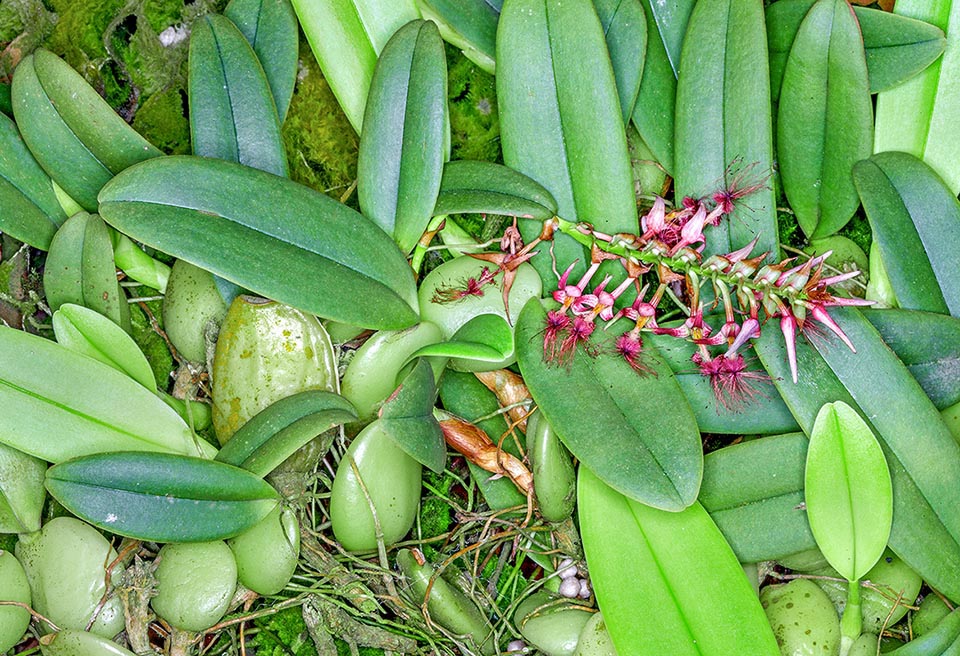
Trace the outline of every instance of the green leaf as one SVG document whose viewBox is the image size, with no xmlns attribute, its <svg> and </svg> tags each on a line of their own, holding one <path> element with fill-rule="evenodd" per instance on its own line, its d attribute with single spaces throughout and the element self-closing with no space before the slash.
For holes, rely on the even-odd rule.
<svg viewBox="0 0 960 656">
<path fill-rule="evenodd" d="M 114 368 L 49 341 L 14 329 L 0 327 L 0 406 L 11 410 L 0 414 L 0 442 L 53 463 L 80 456 L 107 451 L 154 451 L 192 455 L 213 455 L 216 450 L 195 437 L 175 412 L 148 390 Z"/>
<path fill-rule="evenodd" d="M 215 460 L 242 468 L 262 477 L 266 475 L 301 447 L 331 428 L 356 419 L 354 408 L 350 402 L 335 393 L 319 390 L 307 390 L 281 399 L 271 404 L 252 417 L 237 430 L 218 453 Z"/>
<path fill-rule="evenodd" d="M 0 533 L 31 533 L 40 530 L 42 514 L 46 495 L 43 482 L 47 464 L 42 460 L 0 443 Z"/>
<path fill-rule="evenodd" d="M 75 303 L 99 312 L 120 326 L 129 326 L 129 310 L 126 299 L 117 282 L 113 251 L 108 228 L 99 216 L 82 212 L 71 216 L 59 229 L 51 242 L 44 270 L 44 288 L 50 309 L 55 312 L 63 303 Z"/>
<path fill-rule="evenodd" d="M 941 620 L 934 629 L 920 636 L 916 637 L 905 645 L 901 647 L 888 652 L 892 656 L 946 656 L 956 652 L 956 648 L 960 646 L 960 610 L 954 610 Z"/>
<path fill-rule="evenodd" d="M 234 23 L 253 48 L 268 80 L 281 125 L 285 117 L 296 83 L 299 41 L 297 17 L 289 0 L 231 0 L 224 10 L 224 15 Z"/>
<path fill-rule="evenodd" d="M 700 0 L 690 15 L 677 83 L 676 112 L 675 178 L 677 197 L 689 196 L 699 198 L 735 184 L 744 175 L 758 180 L 773 171 L 772 126 L 763 6 L 760 0 Z M 746 197 L 730 218 L 711 230 L 707 254 L 730 252 L 746 244 L 759 234 L 757 252 L 769 251 L 775 258 L 779 248 L 773 187 L 768 185 Z"/>
<path fill-rule="evenodd" d="M 502 0 L 416 0 L 417 6 L 423 18 L 437 23 L 442 37 L 456 47 L 461 49 L 465 56 L 476 64 L 483 70 L 491 74 L 495 72 L 495 45 L 497 28 Z"/>
<path fill-rule="evenodd" d="M 378 55 L 392 35 L 406 23 L 419 17 L 414 0 L 291 0 L 302 29 L 330 87 L 357 133 L 361 133 L 366 101 Z"/>
<path fill-rule="evenodd" d="M 280 500 L 276 491 L 259 477 L 243 469 L 210 460 L 170 454 L 138 452 L 98 454 L 74 459 L 49 468 L 45 484 L 51 495 L 72 513 L 99 528 L 124 537 L 157 542 L 197 542 L 223 539 L 237 535 L 256 524 L 274 509 Z"/>
<path fill-rule="evenodd" d="M 899 85 L 925 69 L 942 54 L 945 44 L 944 31 L 923 21 L 867 7 L 854 6 L 853 10 L 859 23 L 865 52 L 871 93 L 877 93 Z M 816 0 L 780 0 L 767 6 L 766 20 L 770 61 L 771 86 L 774 102 L 778 99 L 785 63 L 798 29 L 804 17 Z"/>
<path fill-rule="evenodd" d="M 47 250 L 58 227 L 67 219 L 56 197 L 50 179 L 37 162 L 26 146 L 14 122 L 5 116 L 0 116 L 0 204 L 4 209 L 0 222 L 2 232 L 41 250 Z"/>
<path fill-rule="evenodd" d="M 546 313 L 539 301 L 533 300 L 526 304 L 518 320 L 516 331 L 518 362 L 526 384 L 544 416 L 570 451 L 608 485 L 631 498 L 661 509 L 679 511 L 693 503 L 698 493 L 702 472 L 702 456 L 699 434 L 695 420 L 670 369 L 650 346 L 645 364 L 656 374 L 641 376 L 622 359 L 611 355 L 613 335 L 604 335 L 601 342 L 590 345 L 598 353 L 594 358 L 579 349 L 566 367 L 544 361 L 544 331 Z"/>
<path fill-rule="evenodd" d="M 941 314 L 899 309 L 872 309 L 863 311 L 863 316 L 867 318 L 878 332 L 883 340 L 906 366 L 936 407 L 941 410 L 960 402 L 960 319 Z"/>
<path fill-rule="evenodd" d="M 594 0 L 594 5 L 603 29 L 614 73 L 622 115 L 625 123 L 629 121 L 635 106 L 643 73 L 645 52 L 647 43 L 647 26 L 645 14 L 641 0 Z"/>
<path fill-rule="evenodd" d="M 889 470 L 882 450 L 868 425 L 849 405 L 839 401 L 823 405 L 818 414 L 811 433 L 806 462 L 804 493 L 808 520 L 818 546 L 831 566 L 850 581 L 858 581 L 877 563 L 885 548 L 889 537 L 893 511 L 892 487 Z"/>
<path fill-rule="evenodd" d="M 654 19 L 657 30 L 675 76 L 680 69 L 681 51 L 690 18 L 697 0 L 671 0 L 667 2 L 652 2 L 648 0 L 647 9 Z"/>
<path fill-rule="evenodd" d="M 709 378 L 701 374 L 691 360 L 698 347 L 690 342 L 665 335 L 644 334 L 645 343 L 652 343 L 672 370 L 695 416 L 700 430 L 704 432 L 726 434 L 777 434 L 799 430 L 796 422 L 780 396 L 770 382 L 762 368 L 755 362 L 749 363 L 747 371 L 756 373 L 761 377 L 753 382 L 757 392 L 753 397 L 742 399 L 742 403 L 725 404 L 720 402 Z M 664 327 L 672 327 L 671 322 L 666 322 Z"/>
<path fill-rule="evenodd" d="M 960 315 L 960 283 L 955 275 L 956 252 L 960 252 L 960 206 L 955 195 L 931 167 L 908 153 L 878 153 L 856 164 L 853 171 L 853 178 L 865 208 L 881 258 L 900 307 Z"/>
<path fill-rule="evenodd" d="M 616 85 L 603 30 L 592 3 L 555 0 L 512 0 L 501 15 L 497 40 L 497 92 L 504 163 L 541 183 L 556 199 L 560 215 L 567 220 L 591 222 L 599 230 L 615 232 L 635 229 L 637 219 L 632 176 Z M 557 261 L 563 268 L 576 260 L 585 261 L 582 247 L 566 236 L 558 236 L 553 245 Z M 531 260 L 544 281 L 555 279 L 549 257 Z M 534 224 L 520 224 L 521 232 L 527 241 L 539 235 L 540 227 Z M 572 275 L 585 269 L 581 263 Z"/>
<path fill-rule="evenodd" d="M 705 455 L 703 482 L 698 500 L 708 512 L 741 562 L 758 562 L 777 559 L 814 548 L 816 544 L 803 508 L 804 470 L 808 440 L 802 433 L 791 433 L 747 441 L 717 450 Z"/>
<path fill-rule="evenodd" d="M 855 345 L 858 352 L 853 354 L 841 343 L 825 342 L 815 349 L 800 339 L 796 346 L 798 369 L 802 373 L 797 384 L 792 383 L 782 338 L 777 331 L 764 331 L 756 343 L 757 353 L 801 427 L 809 434 L 820 407 L 826 403 L 842 401 L 856 410 L 866 419 L 883 447 L 893 484 L 894 514 L 889 547 L 931 585 L 952 599 L 960 599 L 960 587 L 955 575 L 960 565 L 960 493 L 948 482 L 960 476 L 960 448 L 943 422 L 939 413 L 907 370 L 860 312 L 853 308 L 838 308 L 831 311 L 833 317 Z"/>
<path fill-rule="evenodd" d="M 501 368 L 507 360 L 512 361 L 514 357 L 514 337 L 513 330 L 501 316 L 493 314 L 481 314 L 469 320 L 447 341 L 422 347 L 410 357 L 444 357 L 457 359 L 452 364 L 454 369 L 466 371 L 482 371 Z"/>
<path fill-rule="evenodd" d="M 358 197 L 362 213 L 392 236 L 404 253 L 409 253 L 418 242 L 432 216 L 440 186 L 444 162 L 449 156 L 449 125 L 446 62 L 442 41 L 435 23 L 420 20 L 410 22 L 397 31 L 384 48 L 376 67 L 369 92 L 364 120 L 367 127 L 360 139 L 357 177 Z"/>
<path fill-rule="evenodd" d="M 416 292 L 412 271 L 389 237 L 354 211 L 324 195 L 286 179 L 229 162 L 185 156 L 161 158 L 132 168 L 120 175 L 101 193 L 101 212 L 107 221 L 134 239 L 182 259 L 265 296 L 333 320 L 371 328 L 403 328 L 416 322 Z"/>
<path fill-rule="evenodd" d="M 425 358 L 418 358 L 414 367 L 401 383 L 392 396 L 385 401 L 379 412 L 381 428 L 402 450 L 420 463 L 438 474 L 443 472 L 446 462 L 446 448 L 443 434 L 438 422 L 433 415 L 433 408 L 437 395 L 433 369 Z"/>
<path fill-rule="evenodd" d="M 132 337 L 111 320 L 94 310 L 70 303 L 66 303 L 53 313 L 52 321 L 55 334 L 58 343 L 72 350 L 100 361 L 126 374 L 152 392 L 156 392 L 157 385 L 151 365 Z"/>
<path fill-rule="evenodd" d="M 266 76 L 251 45 L 230 19 L 217 14 L 209 14 L 194 22 L 191 29 L 189 56 L 188 88 L 191 141 L 194 154 L 236 162 L 282 176 L 287 176 L 287 164 L 276 107 Z"/>
<path fill-rule="evenodd" d="M 583 541 L 592 583 L 609 632 L 618 653 L 639 656 L 667 654 L 679 656 L 776 655 L 781 652 L 758 599 L 735 556 L 703 507 L 697 503 L 680 512 L 666 512 L 640 504 L 617 493 L 596 477 L 587 466 L 579 469 L 578 510 Z M 657 608 L 657 622 L 636 621 L 649 608 Z"/>
<path fill-rule="evenodd" d="M 803 231 L 810 238 L 820 238 L 834 234 L 847 223 L 860 204 L 850 173 L 854 164 L 871 153 L 873 118 L 866 63 L 858 24 L 846 0 L 818 0 L 806 15 L 798 31 L 785 66 L 781 90 L 777 123 L 777 148 L 784 191 Z"/>
<path fill-rule="evenodd" d="M 645 11 L 648 37 L 642 78 L 637 100 L 631 119 L 643 141 L 668 174 L 674 173 L 674 118 L 677 80 L 676 72 L 673 68 L 656 21 L 654 12 L 658 9 L 651 0 L 643 0 Z"/>
<path fill-rule="evenodd" d="M 877 95 L 874 152 L 899 151 L 913 154 L 931 166 L 943 179 L 955 196 L 960 190 L 960 138 L 955 127 L 960 121 L 960 18 L 960 3 L 947 1 L 932 3 L 927 0 L 899 0 L 896 6 L 896 13 L 925 21 L 944 31 L 946 35 L 946 44 L 943 56 L 915 77 L 896 87 Z"/>
<path fill-rule="evenodd" d="M 445 164 L 437 201 L 433 212 L 434 216 L 471 213 L 494 214 L 527 218 L 542 221 L 550 218 L 557 213 L 557 204 L 550 192 L 534 180 L 519 172 L 505 166 L 490 162 L 466 160 L 450 161 Z"/>
</svg>

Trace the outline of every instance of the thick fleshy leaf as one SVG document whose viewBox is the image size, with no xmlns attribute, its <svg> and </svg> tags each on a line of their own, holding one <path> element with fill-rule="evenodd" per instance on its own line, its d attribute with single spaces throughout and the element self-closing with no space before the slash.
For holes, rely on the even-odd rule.
<svg viewBox="0 0 960 656">
<path fill-rule="evenodd" d="M 670 0 L 663 2 L 659 1 L 649 2 L 646 7 L 654 19 L 656 27 L 675 76 L 679 70 L 682 47 L 687 28 L 696 0 Z"/>
<path fill-rule="evenodd" d="M 433 408 L 437 395 L 433 369 L 425 358 L 419 358 L 414 367 L 404 379 L 391 397 L 385 401 L 379 412 L 381 428 L 401 449 L 424 466 L 437 473 L 443 473 L 446 461 L 446 447 L 441 429 L 433 414 Z"/>
<path fill-rule="evenodd" d="M 237 535 L 256 524 L 274 509 L 281 500 L 276 491 L 259 477 L 243 469 L 215 461 L 179 455 L 140 452 L 98 454 L 74 459 L 52 467 L 46 473 L 46 486 L 51 495 L 72 513 L 97 527 L 125 537 L 158 542 L 197 542 L 223 539 Z"/>
<path fill-rule="evenodd" d="M 807 455 L 804 482 L 804 494 L 808 519 L 819 548 L 832 567 L 850 581 L 858 581 L 874 566 L 884 551 L 889 536 L 893 510 L 892 488 L 889 471 L 883 452 L 869 426 L 849 405 L 840 401 L 823 405 L 817 416 L 811 434 Z"/>
<path fill-rule="evenodd" d="M 434 22 L 418 20 L 406 24 L 388 41 L 378 61 L 370 88 L 364 118 L 367 128 L 360 137 L 357 190 L 362 213 L 392 236 L 404 253 L 411 251 L 427 227 L 437 200 L 445 160 L 449 157 L 449 126 L 446 63 L 442 40 Z"/>
<path fill-rule="evenodd" d="M 392 35 L 406 23 L 419 17 L 414 0 L 291 0 L 304 33 L 328 83 L 353 127 L 360 135 L 362 126 L 366 101 L 378 55 Z"/>
<path fill-rule="evenodd" d="M 662 35 L 655 18 L 655 12 L 658 8 L 653 0 L 642 0 L 645 12 L 648 36 L 643 73 L 637 99 L 631 119 L 642 140 L 666 172 L 672 174 L 674 170 L 674 124 L 676 89 L 676 71 L 672 66 Z"/>
<path fill-rule="evenodd" d="M 46 496 L 43 482 L 47 464 L 40 459 L 0 443 L 0 533 L 31 533 L 40 530 L 42 513 Z"/>
<path fill-rule="evenodd" d="M 678 78 L 676 100 L 675 182 L 678 197 L 689 196 L 697 198 L 720 191 L 726 186 L 758 182 L 773 170 L 772 125 L 763 6 L 762 0 L 700 0 L 690 15 Z M 779 248 L 773 187 L 768 184 L 743 199 L 734 213 L 720 225 L 711 229 L 707 247 L 709 254 L 731 252 L 759 236 L 757 252 L 769 251 L 775 257 Z"/>
<path fill-rule="evenodd" d="M 818 0 L 806 15 L 798 31 L 785 65 L 777 121 L 777 150 L 784 190 L 801 227 L 810 239 L 832 235 L 845 225 L 860 205 L 851 175 L 853 165 L 871 153 L 873 119 L 865 56 L 858 24 L 846 0 Z"/>
<path fill-rule="evenodd" d="M 699 502 L 679 512 L 665 512 L 628 499 L 603 483 L 586 467 L 581 466 L 578 485 L 578 509 L 581 532 L 592 584 L 608 630 L 619 655 L 650 656 L 662 654 L 698 656 L 753 655 L 775 656 L 781 652 L 758 599 L 732 550 Z M 636 621 L 648 609 L 657 608 L 657 622 Z"/>
<path fill-rule="evenodd" d="M 960 2 L 930 2 L 926 0 L 897 0 L 895 13 L 928 22 L 945 32 L 947 40 L 943 56 L 916 76 L 900 85 L 878 95 L 876 115 L 874 152 L 899 151 L 913 154 L 931 166 L 943 179 L 955 196 L 960 190 L 960 133 L 955 129 L 960 120 Z"/>
<path fill-rule="evenodd" d="M 389 237 L 354 211 L 324 195 L 280 177 L 229 162 L 185 156 L 160 158 L 129 169 L 115 179 L 101 194 L 101 211 L 105 219 L 132 238 L 185 260 L 262 295 L 330 319 L 371 328 L 403 328 L 416 322 L 417 299 L 412 271 Z"/>
<path fill-rule="evenodd" d="M 792 383 L 783 340 L 777 331 L 764 331 L 756 343 L 757 353 L 801 427 L 809 434 L 821 405 L 841 400 L 857 410 L 868 422 L 883 447 L 893 484 L 894 514 L 889 546 L 931 585 L 952 599 L 960 599 L 960 586 L 954 574 L 960 566 L 960 494 L 949 481 L 960 479 L 960 448 L 943 422 L 939 413 L 904 366 L 860 312 L 853 308 L 831 309 L 833 317 L 855 345 L 858 352 L 854 354 L 836 340 L 818 342 L 819 352 L 801 339 L 795 346 L 800 379 L 797 384 Z"/>
<path fill-rule="evenodd" d="M 769 435 L 800 430 L 796 422 L 774 386 L 766 379 L 765 372 L 755 362 L 749 363 L 749 369 L 762 377 L 753 383 L 757 393 L 752 398 L 734 399 L 725 399 L 726 404 L 720 401 L 708 377 L 702 375 L 691 360 L 697 348 L 693 343 L 664 335 L 646 334 L 644 338 L 645 342 L 652 343 L 673 371 L 676 378 L 696 417 L 699 428 L 704 432 L 726 434 L 765 434 Z M 663 326 L 671 327 L 669 322 Z"/>
<path fill-rule="evenodd" d="M 670 369 L 651 347 L 644 363 L 657 374 L 641 376 L 621 358 L 611 355 L 613 335 L 605 336 L 595 345 L 598 355 L 592 357 L 579 349 L 566 367 L 544 361 L 544 331 L 546 314 L 541 303 L 533 299 L 524 307 L 517 324 L 516 335 L 518 360 L 525 382 L 543 414 L 569 450 L 607 484 L 631 498 L 661 509 L 678 511 L 689 506 L 697 498 L 702 472 L 702 453 L 695 419 Z"/>
<path fill-rule="evenodd" d="M 224 10 L 224 15 L 235 24 L 253 48 L 268 80 L 275 103 L 280 122 L 284 120 L 296 85 L 298 53 L 298 25 L 296 15 L 289 0 L 231 0 Z"/>
<path fill-rule="evenodd" d="M 883 340 L 906 366 L 936 407 L 941 410 L 960 402 L 960 319 L 941 314 L 899 309 L 863 310 L 863 316 L 867 318 L 877 330 Z"/>
<path fill-rule="evenodd" d="M 127 450 L 154 451 L 192 455 L 212 455 L 216 450 L 195 437 L 176 413 L 152 393 L 122 373 L 109 366 L 50 341 L 8 328 L 0 327 L 0 404 L 11 411 L 0 414 L 0 442 L 53 463 L 92 453 Z"/>
<path fill-rule="evenodd" d="M 956 652 L 960 645 L 960 610 L 954 610 L 944 617 L 933 629 L 921 636 L 916 637 L 903 646 L 888 652 L 892 656 L 947 656 Z"/>
<path fill-rule="evenodd" d="M 5 209 L 0 218 L 0 231 L 41 250 L 47 250 L 58 227 L 66 220 L 66 216 L 57 199 L 50 179 L 37 162 L 24 143 L 14 122 L 6 116 L 0 116 L 0 205 Z"/>
<path fill-rule="evenodd" d="M 636 103 L 643 72 L 647 38 L 647 26 L 645 14 L 641 0 L 594 0 L 594 5 L 603 28 L 614 72 L 622 114 L 625 123 L 629 121 Z"/>
<path fill-rule="evenodd" d="M 70 349 L 98 360 L 126 374 L 149 390 L 155 392 L 158 388 L 151 365 L 134 340 L 118 325 L 95 310 L 71 303 L 66 303 L 53 313 L 52 322 L 57 342 Z"/>
<path fill-rule="evenodd" d="M 868 217 L 877 246 L 900 307 L 960 315 L 960 282 L 956 275 L 956 253 L 960 251 L 960 206 L 955 195 L 931 167 L 910 154 L 891 152 L 877 154 L 855 165 L 853 177 Z"/>
<path fill-rule="evenodd" d="M 514 358 L 514 339 L 513 330 L 501 316 L 492 314 L 483 314 L 475 317 L 466 323 L 447 341 L 422 347 L 413 355 L 417 357 L 444 357 L 457 359 L 454 368 L 459 370 L 480 371 L 501 368 L 503 363 Z"/>
<path fill-rule="evenodd" d="M 334 426 L 357 419 L 352 403 L 335 393 L 314 389 L 291 395 L 273 403 L 252 417 L 235 432 L 216 456 L 217 461 L 243 468 L 260 476 L 265 476 L 302 446 Z"/>
<path fill-rule="evenodd" d="M 497 41 L 497 89 L 504 163 L 541 183 L 555 198 L 562 218 L 587 222 L 608 233 L 635 229 L 637 219 L 632 176 L 616 85 L 603 30 L 592 3 L 555 0 L 511 0 L 500 17 Z M 585 259 L 582 247 L 567 236 L 558 235 L 553 244 L 557 262 L 564 268 L 578 258 L 582 272 Z M 531 260 L 544 281 L 555 280 L 549 257 Z M 529 240 L 539 235 L 540 227 L 534 224 L 520 224 L 521 233 Z"/>
<path fill-rule="evenodd" d="M 438 26 L 441 34 L 446 41 L 461 49 L 466 56 L 486 72 L 493 74 L 495 70 L 495 45 L 498 20 L 503 0 L 415 0 L 423 19 L 434 21 Z"/>
<path fill-rule="evenodd" d="M 441 378 L 439 392 L 444 408 L 454 414 L 474 423 L 485 432 L 494 444 L 500 444 L 504 450 L 515 456 L 521 456 L 516 441 L 508 432 L 508 425 L 502 414 L 497 414 L 500 407 L 494 394 L 490 391 L 471 373 L 463 373 L 447 370 Z M 491 509 L 498 510 L 526 505 L 525 497 L 508 477 L 495 477 L 469 462 L 472 480 L 476 482 Z M 477 420 L 482 417 L 487 417 L 481 421 Z"/>
<path fill-rule="evenodd" d="M 704 457 L 704 474 L 699 501 L 709 513 L 741 562 L 758 562 L 776 559 L 815 548 L 816 544 L 803 508 L 804 472 L 808 440 L 802 433 L 792 433 L 747 441 L 717 450 Z"/>
<path fill-rule="evenodd" d="M 209 13 L 193 23 L 190 39 L 188 87 L 191 140 L 194 154 L 236 162 L 279 175 L 287 175 L 286 154 L 281 136 L 277 110 L 267 78 L 254 50 L 244 35 L 227 17 Z"/>
<path fill-rule="evenodd" d="M 49 307 L 55 312 L 63 303 L 72 303 L 93 309 L 123 327 L 129 327 L 129 311 L 126 298 L 117 282 L 113 251 L 108 227 L 98 215 L 81 212 L 72 216 L 59 229 L 51 242 L 44 270 L 44 287 Z"/>
<path fill-rule="evenodd" d="M 943 53 L 945 42 L 943 31 L 935 26 L 923 21 L 867 7 L 854 6 L 853 10 L 859 23 L 865 52 L 871 94 L 881 92 L 904 82 L 926 68 Z M 804 17 L 816 0 L 779 0 L 767 6 L 766 19 L 770 61 L 771 88 L 774 100 L 778 99 L 785 63 L 798 29 Z"/>
<path fill-rule="evenodd" d="M 557 204 L 550 192 L 537 182 L 523 174 L 508 167 L 490 162 L 467 160 L 447 162 L 444 167 L 439 193 L 433 215 L 438 216 L 452 214 L 475 213 L 504 215 L 539 220 L 549 219 L 557 213 Z"/>
</svg>

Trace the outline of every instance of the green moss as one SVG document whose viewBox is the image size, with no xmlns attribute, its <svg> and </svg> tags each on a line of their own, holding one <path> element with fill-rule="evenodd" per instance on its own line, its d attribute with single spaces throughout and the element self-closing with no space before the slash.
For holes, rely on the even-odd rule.
<svg viewBox="0 0 960 656">
<path fill-rule="evenodd" d="M 858 212 L 853 218 L 839 233 L 855 242 L 865 253 L 869 253 L 872 240 L 872 231 L 868 221 L 862 212 Z"/>
<path fill-rule="evenodd" d="M 494 78 L 471 62 L 457 49 L 447 45 L 448 85 L 448 94 L 451 129 L 451 141 L 452 159 L 469 159 L 491 161 L 499 161 L 501 157 L 499 137 L 499 125 Z"/>
<path fill-rule="evenodd" d="M 95 69 L 93 62 L 104 58 L 108 55 L 103 40 L 103 35 L 124 4 L 124 0 L 49 0 L 59 18 L 49 41 L 49 48 L 64 57 L 69 64 L 86 75 L 91 67 Z"/>
<path fill-rule="evenodd" d="M 184 114 L 182 88 L 171 88 L 149 97 L 138 110 L 133 122 L 133 128 L 166 154 L 190 154 L 190 139 L 189 122 Z"/>
<path fill-rule="evenodd" d="M 282 131 L 290 167 L 290 177 L 294 180 L 337 198 L 356 180 L 359 138 L 349 123 L 321 72 L 305 40 L 300 41 L 301 66 L 295 90 Z"/>
<path fill-rule="evenodd" d="M 307 630 L 300 607 L 292 607 L 283 610 L 271 616 L 256 619 L 255 624 L 259 630 L 248 643 L 248 647 L 254 647 L 257 656 L 316 656 L 317 652 Z"/>
<path fill-rule="evenodd" d="M 170 26 L 175 24 L 181 20 L 184 6 L 183 0 L 143 0 L 142 7 L 143 15 L 148 21 L 150 26 L 154 32 L 159 33 Z"/>
<path fill-rule="evenodd" d="M 20 15 L 13 3 L 0 3 L 0 42 L 5 43 L 11 41 L 23 31 L 24 27 L 24 23 Z"/>
</svg>

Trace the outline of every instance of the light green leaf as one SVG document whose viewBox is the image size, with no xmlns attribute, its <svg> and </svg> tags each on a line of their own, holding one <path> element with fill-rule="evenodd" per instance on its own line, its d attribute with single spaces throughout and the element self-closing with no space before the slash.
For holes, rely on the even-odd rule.
<svg viewBox="0 0 960 656">
<path fill-rule="evenodd" d="M 557 205 L 552 195 L 540 184 L 523 174 L 508 167 L 491 162 L 461 160 L 445 163 L 439 193 L 433 214 L 437 216 L 468 213 L 494 214 L 539 220 L 547 220 L 557 213 Z"/>
</svg>

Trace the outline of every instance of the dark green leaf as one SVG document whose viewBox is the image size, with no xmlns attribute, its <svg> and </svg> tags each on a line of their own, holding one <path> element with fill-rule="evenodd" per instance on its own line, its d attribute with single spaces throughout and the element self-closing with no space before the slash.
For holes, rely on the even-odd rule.
<svg viewBox="0 0 960 656">
<path fill-rule="evenodd" d="M 551 194 L 543 186 L 523 174 L 508 167 L 490 162 L 466 160 L 447 162 L 444 167 L 439 193 L 433 214 L 437 216 L 451 214 L 475 213 L 505 215 L 546 221 L 557 213 L 557 205 Z"/>
<path fill-rule="evenodd" d="M 900 648 L 887 652 L 892 656 L 945 656 L 956 653 L 956 648 L 960 647 L 960 610 L 954 610 L 940 621 L 934 629 L 923 635 L 915 638 Z"/>
<path fill-rule="evenodd" d="M 655 19 L 651 0 L 643 0 L 645 11 L 648 37 L 642 78 L 637 100 L 632 115 L 632 121 L 643 141 L 667 173 L 672 174 L 674 170 L 674 118 L 677 80 L 675 71 L 672 67 Z"/>
<path fill-rule="evenodd" d="M 412 21 L 396 32 L 384 48 L 376 67 L 370 88 L 364 118 L 366 127 L 360 139 L 358 167 L 358 198 L 363 213 L 393 237 L 403 253 L 409 253 L 417 243 L 431 218 L 440 186 L 444 162 L 449 156 L 449 121 L 447 99 L 446 61 L 442 41 L 435 24 L 429 21 Z"/>
<path fill-rule="evenodd" d="M 388 236 L 356 212 L 326 196 L 289 180 L 229 162 L 185 156 L 157 159 L 129 169 L 115 179 L 101 194 L 101 212 L 109 222 L 130 237 L 183 259 L 270 298 L 337 321 L 373 328 L 403 328 L 416 322 L 416 291 L 411 268 Z"/>
<path fill-rule="evenodd" d="M 647 41 L 647 26 L 645 14 L 641 0 L 594 0 L 594 5 L 604 31 L 616 82 L 622 115 L 625 123 L 629 121 L 634 109 L 642 78 Z"/>
<path fill-rule="evenodd" d="M 503 361 L 514 358 L 514 339 L 513 330 L 501 316 L 493 314 L 481 314 L 468 321 L 448 341 L 426 346 L 418 350 L 414 355 L 421 357 L 429 356 L 455 358 L 459 359 L 457 370 L 488 370 L 492 368 L 501 368 Z M 493 367 L 483 366 L 489 362 Z"/>
<path fill-rule="evenodd" d="M 675 178 L 677 195 L 699 198 L 733 185 L 745 175 L 744 185 L 757 182 L 773 169 L 772 126 L 763 7 L 761 0 L 700 0 L 691 14 L 685 38 L 676 94 L 676 117 Z M 774 197 L 770 184 L 745 197 L 733 215 L 710 231 L 707 254 L 726 253 L 743 246 L 759 235 L 757 252 L 769 251 L 775 258 L 779 248 Z"/>
<path fill-rule="evenodd" d="M 858 24 L 846 0 L 818 0 L 809 11 L 800 26 L 786 62 L 781 90 L 777 123 L 777 148 L 784 190 L 801 227 L 809 238 L 821 238 L 834 234 L 849 221 L 860 204 L 851 175 L 853 165 L 871 153 L 873 115 L 864 53 Z"/>
<path fill-rule="evenodd" d="M 544 361 L 544 330 L 546 314 L 540 302 L 532 300 L 524 307 L 517 324 L 516 335 L 518 360 L 525 382 L 543 414 L 569 450 L 607 484 L 631 498 L 658 508 L 677 511 L 687 507 L 696 499 L 702 472 L 702 455 L 698 430 L 692 413 L 670 369 L 651 347 L 644 362 L 655 374 L 639 375 L 623 359 L 611 355 L 613 335 L 606 335 L 593 346 L 598 353 L 594 358 L 579 349 L 566 366 Z"/>
<path fill-rule="evenodd" d="M 618 654 L 661 654 L 701 656 L 754 655 L 777 656 L 780 652 L 766 616 L 741 567 L 719 530 L 698 502 L 679 512 L 664 512 L 626 498 L 602 482 L 586 467 L 581 466 L 578 487 L 579 519 L 591 581 L 607 626 Z M 657 622 L 637 622 L 649 608 L 657 608 Z"/>
<path fill-rule="evenodd" d="M 647 8 L 654 18 L 657 30 L 669 59 L 674 75 L 679 71 L 682 47 L 690 18 L 697 0 L 657 0 L 647 4 Z"/>
<path fill-rule="evenodd" d="M 853 177 L 871 225 L 875 241 L 900 307 L 960 315 L 960 280 L 956 275 L 956 255 L 960 250 L 960 206 L 955 195 L 930 167 L 913 156 L 905 153 L 879 153 L 855 165 Z"/>
<path fill-rule="evenodd" d="M 210 460 L 162 453 L 126 452 L 98 454 L 75 459 L 52 467 L 46 473 L 46 487 L 52 496 L 74 514 L 97 527 L 125 537 L 158 542 L 196 542 L 222 539 L 235 536 L 256 524 L 274 509 L 280 500 L 276 491 L 259 477 L 243 469 Z"/>
<path fill-rule="evenodd" d="M 420 463 L 437 473 L 442 473 L 446 463 L 446 448 L 443 435 L 438 422 L 433 415 L 433 408 L 437 395 L 433 369 L 425 358 L 419 358 L 411 371 L 403 380 L 392 396 L 385 401 L 380 411 L 380 423 L 383 431 L 405 452 Z"/>
<path fill-rule="evenodd" d="M 433 21 L 438 24 L 441 34 L 446 41 L 461 49 L 468 58 L 488 73 L 495 73 L 495 43 L 501 0 L 416 0 L 420 12 L 424 19 Z"/>
</svg>

